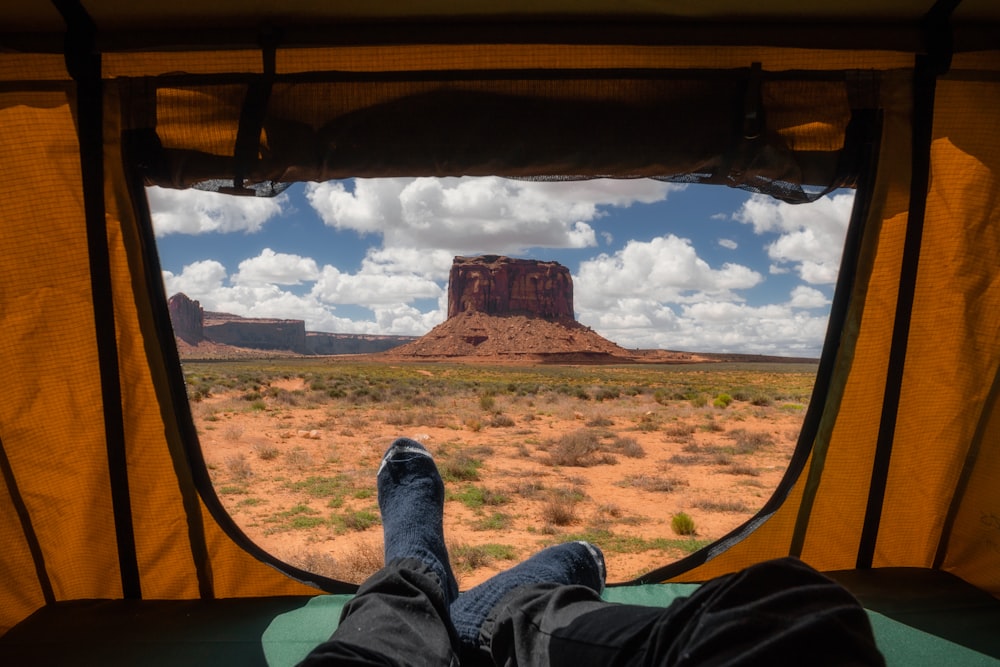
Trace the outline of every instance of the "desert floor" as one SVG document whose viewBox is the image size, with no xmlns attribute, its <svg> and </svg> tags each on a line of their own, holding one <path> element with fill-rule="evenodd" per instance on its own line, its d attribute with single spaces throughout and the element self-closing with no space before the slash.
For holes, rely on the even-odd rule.
<svg viewBox="0 0 1000 667">
<path fill-rule="evenodd" d="M 446 483 L 445 533 L 454 567 L 463 590 L 551 543 L 577 539 L 592 540 L 604 549 L 610 582 L 629 581 L 696 550 L 746 522 L 765 504 L 787 468 L 808 403 L 816 367 L 805 364 L 539 368 L 509 367 L 468 368 L 439 364 L 377 365 L 331 361 L 308 363 L 278 360 L 262 369 L 242 363 L 185 363 L 193 411 L 205 459 L 220 499 L 242 529 L 257 543 L 288 562 L 344 581 L 359 582 L 381 566 L 381 536 L 374 479 L 383 452 L 397 436 L 415 438 L 433 453 Z"/>
</svg>

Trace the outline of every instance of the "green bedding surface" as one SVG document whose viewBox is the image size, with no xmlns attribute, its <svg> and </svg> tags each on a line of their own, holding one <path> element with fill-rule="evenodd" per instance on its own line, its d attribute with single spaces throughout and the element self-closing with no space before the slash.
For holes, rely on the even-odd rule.
<svg viewBox="0 0 1000 667">
<path fill-rule="evenodd" d="M 1000 666 L 1000 658 L 993 657 L 916 628 L 869 609 L 869 614 L 878 644 L 891 667 L 936 666 L 961 667 Z M 276 617 L 263 634 L 263 646 L 269 667 L 291 667 L 308 653 L 311 648 L 328 638 L 337 623 L 342 607 L 351 596 L 331 595 L 313 598 L 302 608 L 287 612 Z M 610 602 L 656 606 L 668 606 L 675 598 L 689 595 L 698 585 L 686 584 L 655 584 L 641 586 L 613 587 L 606 590 L 603 597 Z M 999 626 L 991 630 L 990 634 L 1000 633 Z"/>
<path fill-rule="evenodd" d="M 313 647 L 328 638 L 336 626 L 342 607 L 351 596 L 323 595 L 312 597 L 293 597 L 208 600 L 80 600 L 61 602 L 39 609 L 0 638 L 0 665 L 103 667 L 125 666 L 246 667 L 284 667 L 293 665 Z M 946 573 L 923 570 L 896 569 L 861 572 L 828 573 L 849 588 L 867 608 L 880 646 L 891 666 L 946 665 L 950 667 L 1000 665 L 1000 600 Z M 609 602 L 664 606 L 697 587 L 690 584 L 661 584 L 609 588 L 604 595 Z"/>
</svg>

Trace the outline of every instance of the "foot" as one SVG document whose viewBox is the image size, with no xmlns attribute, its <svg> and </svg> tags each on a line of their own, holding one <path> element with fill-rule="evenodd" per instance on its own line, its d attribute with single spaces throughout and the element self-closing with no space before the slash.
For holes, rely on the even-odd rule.
<svg viewBox="0 0 1000 667">
<path fill-rule="evenodd" d="M 444 485 L 431 455 L 420 443 L 401 437 L 391 445 L 384 456 L 377 475 L 378 500 L 383 524 L 386 563 L 403 558 L 417 558 L 437 574 L 448 604 L 457 598 L 458 587 L 451 569 L 443 534 Z"/>
<path fill-rule="evenodd" d="M 580 541 L 561 544 L 547 548 L 514 567 L 461 594 L 451 606 L 451 616 L 463 646 L 467 649 L 480 650 L 480 631 L 489 614 L 501 599 L 516 588 L 526 585 L 544 583 L 586 586 L 598 592 L 603 590 L 606 574 L 603 555 L 599 548 L 589 543 Z"/>
</svg>

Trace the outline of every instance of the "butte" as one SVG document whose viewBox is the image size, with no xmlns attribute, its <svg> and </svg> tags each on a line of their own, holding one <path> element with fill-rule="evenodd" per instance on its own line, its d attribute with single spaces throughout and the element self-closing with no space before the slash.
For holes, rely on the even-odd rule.
<svg viewBox="0 0 1000 667">
<path fill-rule="evenodd" d="M 455 256 L 449 278 L 447 320 L 417 340 L 393 349 L 382 355 L 400 358 L 434 360 L 473 358 L 477 361 L 579 362 L 584 363 L 620 363 L 631 359 L 631 353 L 576 321 L 573 308 L 573 285 L 569 270 L 557 262 L 509 258 L 495 255 L 483 255 L 474 257 Z"/>
</svg>

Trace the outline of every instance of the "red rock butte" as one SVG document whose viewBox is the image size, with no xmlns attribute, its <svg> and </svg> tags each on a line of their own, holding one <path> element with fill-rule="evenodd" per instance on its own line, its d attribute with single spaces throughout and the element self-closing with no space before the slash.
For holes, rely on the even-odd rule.
<svg viewBox="0 0 1000 667">
<path fill-rule="evenodd" d="M 572 279 L 569 270 L 556 262 L 510 258 L 493 254 L 474 257 L 455 257 L 449 278 L 448 319 L 417 340 L 382 354 L 398 358 L 441 358 L 474 357 L 478 358 L 599 361 L 623 360 L 631 356 L 629 352 L 576 321 L 574 316 Z"/>
<path fill-rule="evenodd" d="M 574 319 L 572 278 L 568 269 L 554 261 L 519 259 L 493 255 L 474 257 L 454 257 L 449 279 L 448 319 L 465 312 L 479 312 L 491 315 L 521 314 L 549 319 Z"/>
</svg>

